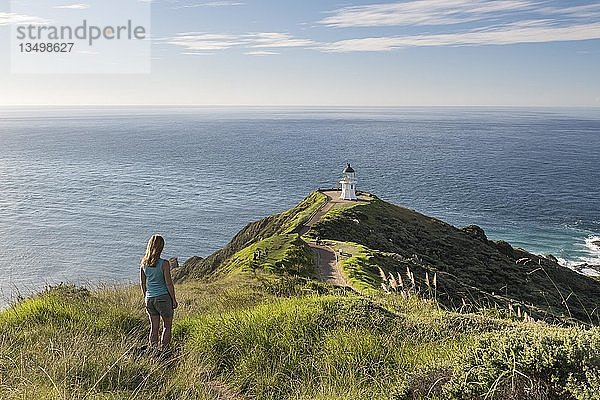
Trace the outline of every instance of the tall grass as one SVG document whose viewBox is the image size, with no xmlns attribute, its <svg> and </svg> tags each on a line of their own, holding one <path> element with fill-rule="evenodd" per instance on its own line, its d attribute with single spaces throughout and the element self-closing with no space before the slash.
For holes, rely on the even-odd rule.
<svg viewBox="0 0 600 400">
<path fill-rule="evenodd" d="M 530 381 L 521 379 L 517 370 L 544 387 L 578 399 L 594 399 L 598 383 L 598 330 L 565 329 L 539 324 L 528 324 L 476 314 L 459 314 L 441 310 L 433 300 L 412 295 L 403 297 L 378 294 L 368 297 L 318 284 L 304 278 L 284 276 L 259 281 L 233 275 L 215 282 L 191 282 L 177 286 L 180 308 L 176 311 L 174 352 L 167 356 L 139 350 L 145 344 L 148 326 L 138 288 L 130 287 L 91 292 L 63 285 L 21 302 L 0 314 L 0 399 L 7 399 L 268 399 L 340 399 L 477 398 L 491 393 L 497 398 L 508 387 L 515 393 L 526 393 Z M 524 329 L 534 329 L 536 335 L 528 335 Z"/>
<path fill-rule="evenodd" d="M 307 398 L 323 396 L 362 399 L 367 392 L 369 398 L 389 398 L 390 394 L 414 386 L 410 379 L 412 375 L 435 369 L 451 370 L 454 359 L 471 343 L 466 333 L 452 329 L 452 324 L 444 325 L 434 319 L 418 318 L 410 319 L 365 299 L 354 296 L 311 296 L 302 298 L 281 299 L 246 310 L 214 315 L 206 315 L 188 319 L 178 326 L 177 337 L 181 340 L 187 336 L 185 347 L 197 362 L 193 367 L 230 382 L 236 390 L 264 399 Z"/>
<path fill-rule="evenodd" d="M 144 342 L 146 317 L 142 313 L 120 306 L 117 297 L 110 301 L 101 301 L 86 290 L 63 286 L 19 303 L 0 314 L 0 398 L 48 398 L 65 399 L 90 397 L 93 392 L 113 392 L 128 391 L 143 385 L 144 379 L 156 369 L 152 360 L 134 358 L 130 350 L 138 343 Z"/>
</svg>

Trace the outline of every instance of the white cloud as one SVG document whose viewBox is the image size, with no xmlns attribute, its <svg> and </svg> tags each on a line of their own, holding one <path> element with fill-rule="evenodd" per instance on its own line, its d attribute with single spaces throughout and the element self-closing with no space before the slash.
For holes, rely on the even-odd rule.
<svg viewBox="0 0 600 400">
<path fill-rule="evenodd" d="M 88 9 L 91 7 L 87 4 L 83 4 L 79 3 L 80 4 L 76 4 L 57 6 L 53 8 L 60 9 L 72 9 L 81 10 Z"/>
<path fill-rule="evenodd" d="M 212 7 L 233 6 L 238 6 L 246 4 L 242 2 L 222 1 L 211 1 L 213 2 L 208 2 L 199 4 L 199 6 Z"/>
<path fill-rule="evenodd" d="M 251 47 L 260 48 L 271 48 L 294 47 L 306 47 L 315 44 L 315 41 L 309 39 L 295 38 L 290 35 L 285 33 L 266 32 L 264 33 L 259 33 L 247 35 L 246 36 Z"/>
<path fill-rule="evenodd" d="M 454 46 L 499 45 L 522 43 L 535 43 L 565 41 L 574 41 L 596 39 L 600 39 L 600 23 L 594 23 L 565 26 L 552 26 L 549 21 L 521 21 L 521 22 L 506 26 L 455 33 L 442 34 L 375 37 L 343 40 L 318 46 L 319 50 L 326 52 L 365 52 L 388 51 L 409 47 Z"/>
<path fill-rule="evenodd" d="M 257 48 L 268 49 L 315 46 L 319 43 L 309 39 L 296 38 L 286 33 L 266 32 L 260 33 L 251 33 L 239 35 L 223 34 L 195 33 L 185 33 L 160 40 L 165 43 L 182 47 L 189 51 L 195 52 L 202 51 L 212 51 L 229 49 L 234 47 L 238 47 L 251 50 L 244 54 L 258 55 L 258 51 L 253 52 L 252 50 Z M 265 54 L 269 50 L 264 50 Z"/>
<path fill-rule="evenodd" d="M 183 47 L 187 50 L 190 50 L 194 52 L 205 51 L 224 50 L 244 43 L 235 36 L 223 34 L 191 33 L 187 33 L 164 39 L 165 43 Z"/>
<path fill-rule="evenodd" d="M 529 9 L 534 6 L 537 2 L 526 0 L 497 0 L 493 1 L 469 0 L 417 0 L 413 1 L 389 3 L 360 6 L 347 7 L 334 11 L 332 15 L 323 19 L 319 23 L 334 27 L 363 27 L 386 26 L 419 25 L 441 25 L 462 23 L 484 19 L 492 16 L 497 17 L 499 13 L 514 12 Z"/>
<path fill-rule="evenodd" d="M 558 16 L 569 18 L 584 19 L 595 18 L 600 17 L 600 4 L 591 4 L 587 5 L 564 7 L 559 8 L 555 7 L 544 7 L 537 10 L 542 14 Z"/>
<path fill-rule="evenodd" d="M 577 24 L 565 26 L 559 25 L 549 18 L 542 20 L 524 20 L 505 25 L 498 25 L 490 27 L 451 33 L 386 36 L 357 38 L 325 43 L 321 43 L 310 39 L 294 37 L 286 33 L 269 32 L 244 34 L 240 35 L 199 33 L 186 33 L 160 40 L 161 42 L 183 47 L 186 54 L 212 54 L 216 51 L 237 48 L 243 49 L 245 55 L 263 55 L 278 54 L 273 50 L 285 48 L 315 49 L 324 52 L 380 52 L 412 47 L 460 46 L 499 45 L 523 43 L 538 43 L 600 39 L 600 22 Z"/>
<path fill-rule="evenodd" d="M 348 7 L 339 10 L 320 22 L 333 27 L 350 27 L 401 25 L 442 25 L 473 21 L 469 28 L 454 26 L 448 27 L 441 32 L 422 31 L 417 33 L 366 37 L 358 37 L 326 42 L 320 42 L 311 38 L 296 37 L 288 33 L 266 32 L 239 34 L 214 34 L 202 33 L 182 34 L 163 40 L 167 43 L 183 47 L 186 52 L 210 52 L 235 48 L 248 55 L 269 55 L 283 48 L 297 48 L 318 50 L 324 52 L 380 52 L 412 47 L 503 45 L 522 43 L 540 43 L 600 39 L 600 4 L 559 8 L 547 6 L 548 2 L 544 0 L 410 0 L 412 1 Z"/>
<path fill-rule="evenodd" d="M 246 4 L 242 2 L 232 1 L 211 1 L 209 2 L 196 2 L 189 4 L 178 4 L 172 7 L 172 9 L 198 8 L 207 7 L 223 7 L 242 6 Z"/>
<path fill-rule="evenodd" d="M 11 25 L 15 24 L 32 25 L 42 25 L 50 23 L 45 19 L 37 17 L 25 15 L 12 13 L 0 12 L 0 26 Z"/>
<path fill-rule="evenodd" d="M 264 56 L 272 55 L 276 55 L 281 54 L 276 52 L 270 51 L 250 51 L 244 53 L 245 55 Z"/>
</svg>

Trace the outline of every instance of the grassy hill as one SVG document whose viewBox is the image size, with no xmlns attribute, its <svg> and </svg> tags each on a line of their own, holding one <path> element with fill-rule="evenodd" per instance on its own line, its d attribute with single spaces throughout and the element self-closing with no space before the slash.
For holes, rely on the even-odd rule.
<svg viewBox="0 0 600 400">
<path fill-rule="evenodd" d="M 600 329 L 571 309 L 571 317 L 557 305 L 534 305 L 554 323 L 536 321 L 504 305 L 504 301 L 525 306 L 539 298 L 523 284 L 500 293 L 484 268 L 506 268 L 506 274 L 519 274 L 534 261 L 515 263 L 525 253 L 488 241 L 474 228 L 464 231 L 376 199 L 353 207 L 333 208 L 313 231 L 334 248 L 344 250 L 340 262 L 353 291 L 316 281 L 315 263 L 305 238 L 297 236 L 298 229 L 327 199 L 316 192 L 292 209 L 248 225 L 223 249 L 204 259 L 192 258 L 179 269 L 176 288 L 180 305 L 176 313 L 173 352 L 162 354 L 139 351 L 146 340 L 148 325 L 138 287 L 107 288 L 93 291 L 63 285 L 50 289 L 0 312 L 0 398 L 5 399 L 511 399 L 600 399 Z M 589 310 L 597 299 L 595 281 L 565 282 L 569 274 L 554 282 L 561 291 L 568 285 L 582 300 L 581 309 Z M 390 289 L 389 274 L 399 272 L 405 281 L 402 288 L 387 293 L 380 289 L 382 282 Z M 536 273 L 529 273 L 530 284 L 538 291 L 546 284 Z M 424 272 L 437 276 L 436 287 L 424 284 Z M 563 273 L 540 261 L 550 277 Z M 453 242 L 460 239 L 471 250 L 451 255 L 464 245 Z M 483 262 L 492 256 L 499 259 L 495 265 Z M 412 285 L 406 266 L 415 277 Z M 483 278 L 469 277 L 470 270 Z M 386 280 L 381 279 L 379 267 L 384 271 Z M 428 242 L 434 234 L 440 241 Z"/>
<path fill-rule="evenodd" d="M 230 258 L 238 252 L 258 243 L 278 235 L 287 235 L 288 246 L 294 247 L 296 237 L 291 235 L 305 222 L 326 202 L 326 197 L 318 192 L 314 192 L 290 210 L 270 216 L 249 224 L 240 231 L 226 246 L 204 259 L 194 257 L 186 261 L 182 267 L 173 276 L 177 280 L 204 278 L 215 273 L 221 273 L 229 270 L 223 266 L 231 264 Z M 262 243 L 261 248 L 269 247 L 269 243 Z"/>
<path fill-rule="evenodd" d="M 359 205 L 326 215 L 313 229 L 313 236 L 340 242 L 352 242 L 363 246 L 362 254 L 369 254 L 362 262 L 362 276 L 357 279 L 375 289 L 380 288 L 378 265 L 388 274 L 402 273 L 404 282 L 408 282 L 407 269 L 411 270 L 420 288 L 426 288 L 425 273 L 432 277 L 437 274 L 437 300 L 448 307 L 459 308 L 466 304 L 470 307 L 518 307 L 536 317 L 548 320 L 574 320 L 597 325 L 600 321 L 600 283 L 560 265 L 555 260 L 513 248 L 506 242 L 488 240 L 483 230 L 475 226 L 458 229 L 444 222 L 376 198 L 368 204 Z"/>
</svg>

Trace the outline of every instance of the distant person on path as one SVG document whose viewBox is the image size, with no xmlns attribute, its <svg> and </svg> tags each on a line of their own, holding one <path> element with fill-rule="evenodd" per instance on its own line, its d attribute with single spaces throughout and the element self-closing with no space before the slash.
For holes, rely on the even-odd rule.
<svg viewBox="0 0 600 400">
<path fill-rule="evenodd" d="M 148 242 L 145 254 L 140 263 L 140 284 L 144 295 L 146 308 L 150 321 L 150 325 L 149 342 L 151 347 L 158 347 L 160 321 L 162 317 L 163 329 L 161 337 L 161 346 L 162 350 L 166 350 L 171 340 L 171 333 L 174 310 L 178 306 L 175 295 L 175 291 L 171 275 L 171 267 L 169 262 L 160 258 L 164 245 L 164 239 L 159 235 L 153 235 Z"/>
</svg>

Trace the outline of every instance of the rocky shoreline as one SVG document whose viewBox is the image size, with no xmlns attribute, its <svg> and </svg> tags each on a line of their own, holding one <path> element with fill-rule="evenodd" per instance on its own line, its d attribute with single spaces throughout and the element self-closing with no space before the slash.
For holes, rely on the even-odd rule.
<svg viewBox="0 0 600 400">
<path fill-rule="evenodd" d="M 600 277 L 600 265 L 596 264 L 582 263 L 569 267 L 579 273 L 589 276 L 596 277 Z M 595 240 L 586 240 L 588 247 L 592 249 L 592 251 L 596 252 L 600 252 L 600 239 L 597 239 L 597 237 L 589 238 Z"/>
<path fill-rule="evenodd" d="M 568 267 L 579 273 L 587 276 L 596 277 L 600 277 L 600 265 L 591 264 L 585 263 L 584 263 Z"/>
</svg>

